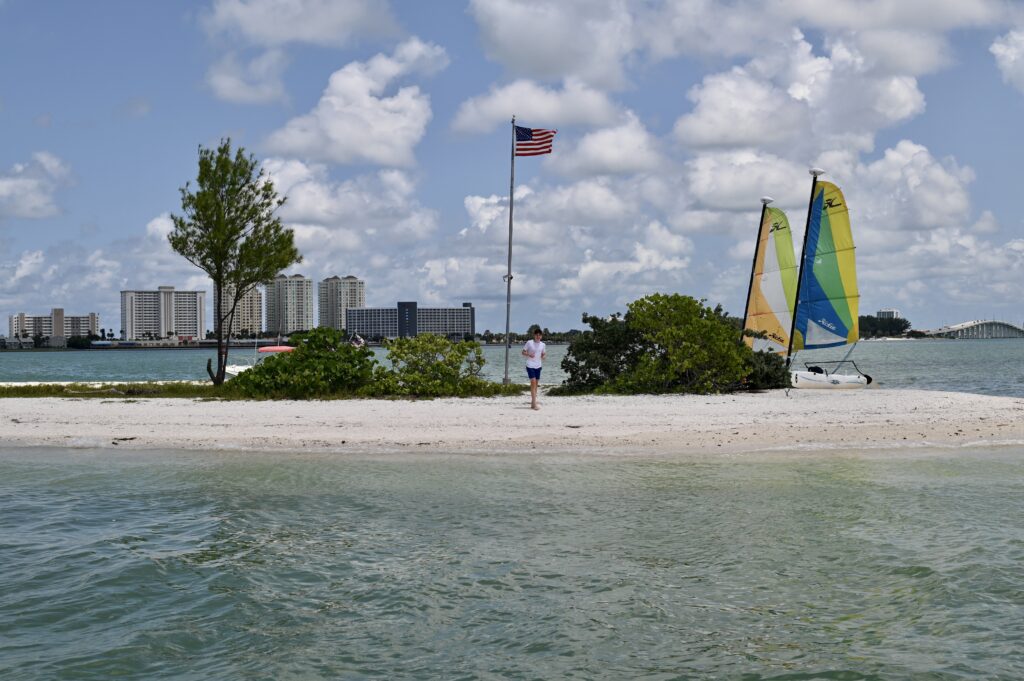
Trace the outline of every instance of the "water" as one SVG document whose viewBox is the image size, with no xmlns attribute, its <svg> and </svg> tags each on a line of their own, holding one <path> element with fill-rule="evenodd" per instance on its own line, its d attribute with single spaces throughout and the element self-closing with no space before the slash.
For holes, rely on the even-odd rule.
<svg viewBox="0 0 1024 681">
<path fill-rule="evenodd" d="M 205 367 L 208 359 L 216 359 L 216 350 L 202 349 L 155 349 L 151 350 L 109 350 L 33 352 L 19 351 L 0 352 L 0 382 L 41 381 L 45 382 L 88 381 L 204 380 L 208 378 Z M 557 384 L 565 380 L 560 364 L 568 346 L 548 345 L 548 355 L 542 375 L 542 383 Z M 485 362 L 484 377 L 500 383 L 504 375 L 504 346 L 484 346 Z M 519 353 L 519 346 L 510 350 L 510 378 L 515 382 L 527 383 L 524 359 Z M 237 348 L 230 351 L 231 361 L 252 361 L 253 350 Z M 376 346 L 373 350 L 379 361 L 386 360 L 386 351 Z"/>
<path fill-rule="evenodd" d="M 1024 339 L 979 341 L 926 340 L 914 341 L 861 342 L 853 355 L 859 367 L 884 387 L 947 390 L 999 395 L 1024 396 Z M 128 350 L 122 351 L 0 352 L 0 381 L 100 381 L 201 380 L 206 378 L 205 362 L 215 354 L 208 350 Z M 541 383 L 557 384 L 565 380 L 560 365 L 567 346 L 549 346 Z M 504 347 L 488 346 L 483 349 L 487 361 L 483 375 L 492 380 L 501 381 L 504 370 Z M 796 362 L 841 358 L 847 349 L 799 353 Z M 510 359 L 510 376 L 514 381 L 526 383 L 523 359 L 513 347 Z M 234 358 L 249 359 L 252 350 L 232 350 Z M 376 348 L 379 357 L 383 358 L 383 350 Z"/>
<path fill-rule="evenodd" d="M 634 679 L 736 678 L 751 679 L 983 679 L 1024 677 L 1024 449 L 952 452 L 746 456 L 728 459 L 423 456 L 417 458 L 65 450 L 0 450 L 0 678 L 26 681 L 58 679 Z"/>
</svg>

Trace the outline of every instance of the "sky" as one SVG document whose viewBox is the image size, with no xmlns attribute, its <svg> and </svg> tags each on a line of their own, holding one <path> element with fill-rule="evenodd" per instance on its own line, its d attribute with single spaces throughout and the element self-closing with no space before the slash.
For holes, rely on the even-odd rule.
<svg viewBox="0 0 1024 681">
<path fill-rule="evenodd" d="M 1024 3 L 989 0 L 728 0 L 633 0 L 214 0 L 168 3 L 0 0 L 0 312 L 42 314 L 61 306 L 71 315 L 97 311 L 107 329 L 119 326 L 119 290 L 168 286 L 210 289 L 207 277 L 171 250 L 165 238 L 180 207 L 179 188 L 197 175 L 197 151 L 227 138 L 256 156 L 286 201 L 279 215 L 292 230 L 305 261 L 287 271 L 318 279 L 352 274 L 365 280 L 368 306 L 415 300 L 422 306 L 476 305 L 478 331 L 504 329 L 511 116 L 526 127 L 558 129 L 552 155 L 516 160 L 512 329 L 538 324 L 553 329 L 582 328 L 581 313 L 606 315 L 649 293 L 684 293 L 742 314 L 762 195 L 771 195 L 788 214 L 799 242 L 810 189 L 809 166 L 820 166 L 846 193 L 856 243 L 862 314 L 895 306 L 921 330 L 977 318 L 1024 321 L 1024 216 L 1019 209 L 1024 110 Z"/>
</svg>

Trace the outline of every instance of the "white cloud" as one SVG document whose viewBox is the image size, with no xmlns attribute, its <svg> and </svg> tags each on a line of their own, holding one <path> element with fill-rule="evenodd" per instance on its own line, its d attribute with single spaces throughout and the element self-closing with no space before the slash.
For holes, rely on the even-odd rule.
<svg viewBox="0 0 1024 681">
<path fill-rule="evenodd" d="M 631 174 L 654 171 L 666 163 L 660 152 L 658 140 L 650 134 L 634 113 L 628 112 L 622 124 L 592 132 L 586 135 L 572 148 L 551 158 L 551 166 L 560 172 L 571 175 Z"/>
<path fill-rule="evenodd" d="M 950 47 L 945 36 L 939 33 L 916 30 L 889 29 L 884 28 L 858 32 L 846 38 L 856 43 L 860 52 L 868 58 L 874 70 L 881 73 L 914 76 L 935 72 L 951 63 Z"/>
<path fill-rule="evenodd" d="M 995 40 L 990 47 L 990 52 L 994 55 L 998 67 L 1005 81 L 1011 84 L 1019 90 L 1024 91 L 1024 31 L 1013 30 Z"/>
<path fill-rule="evenodd" d="M 365 62 L 353 62 L 332 74 L 319 102 L 310 113 L 294 118 L 268 137 L 267 146 L 273 153 L 341 163 L 365 162 L 383 165 L 408 166 L 414 163 L 413 149 L 421 139 L 432 116 L 429 96 L 415 86 L 402 87 L 390 97 L 382 96 L 393 81 L 411 74 L 432 74 L 446 67 L 449 61 L 443 48 L 412 38 L 398 46 L 391 56 L 379 54 Z"/>
<path fill-rule="evenodd" d="M 70 180 L 70 170 L 66 163 L 56 156 L 46 151 L 33 153 L 31 161 L 24 163 L 17 163 L 5 172 L 0 170 L 0 220 L 7 218 L 41 218 L 53 216 L 60 212 L 55 199 L 56 191 Z"/>
<path fill-rule="evenodd" d="M 604 125 L 614 121 L 620 116 L 618 108 L 605 93 L 587 86 L 578 80 L 570 78 L 565 82 L 560 90 L 550 89 L 528 80 L 519 80 L 502 87 L 492 87 L 488 94 L 469 99 L 461 104 L 453 124 L 453 129 L 469 132 L 487 132 L 502 124 L 508 124 L 514 113 L 525 126 L 546 127 L 570 124 Z"/>
<path fill-rule="evenodd" d="M 590 85 L 606 88 L 621 87 L 625 82 L 622 59 L 635 48 L 634 20 L 629 4 L 620 0 L 538 0 L 471 0 L 469 11 L 477 22 L 486 55 L 507 67 L 514 76 L 558 81 L 569 75 Z"/>
<path fill-rule="evenodd" d="M 330 47 L 341 47 L 365 37 L 375 37 L 393 34 L 397 29 L 387 0 L 214 0 L 212 9 L 202 16 L 202 24 L 212 36 L 225 34 L 239 37 L 252 44 L 269 47 L 280 46 L 290 43 L 305 43 Z"/>
<path fill-rule="evenodd" d="M 285 100 L 286 96 L 282 76 L 289 60 L 281 50 L 272 49 L 266 51 L 245 64 L 240 64 L 237 53 L 229 52 L 210 68 L 206 76 L 208 86 L 219 99 L 239 103 L 262 103 Z"/>
<path fill-rule="evenodd" d="M 739 67 L 727 72 L 706 76 L 701 84 L 691 89 L 687 97 L 696 104 L 694 110 L 677 121 L 674 130 L 675 137 L 685 145 L 697 148 L 709 147 L 754 146 L 776 147 L 790 145 L 809 128 L 809 114 L 807 106 L 767 80 L 754 76 Z"/>
</svg>

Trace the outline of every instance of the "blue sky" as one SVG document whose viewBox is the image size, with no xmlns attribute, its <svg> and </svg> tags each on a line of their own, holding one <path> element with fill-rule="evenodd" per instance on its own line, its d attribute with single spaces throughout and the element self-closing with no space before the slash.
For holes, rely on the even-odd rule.
<svg viewBox="0 0 1024 681">
<path fill-rule="evenodd" d="M 1014 3 L 974 0 L 938 4 L 921 0 L 747 1 L 485 0 L 440 3 L 319 0 L 211 0 L 193 3 L 0 1 L 0 310 L 38 314 L 60 305 L 70 313 L 100 312 L 105 327 L 119 324 L 119 290 L 157 286 L 208 287 L 206 279 L 165 245 L 170 215 L 179 210 L 178 188 L 196 174 L 196 149 L 227 136 L 256 155 L 289 199 L 281 215 L 294 230 L 306 261 L 292 270 L 314 277 L 354 274 L 365 279 L 371 306 L 412 298 L 424 305 L 476 303 L 480 328 L 503 328 L 510 115 L 528 126 L 558 128 L 554 154 L 517 163 L 514 326 L 579 327 L 580 312 L 609 313 L 647 292 L 683 292 L 741 311 L 761 195 L 774 195 L 795 225 L 803 225 L 810 164 L 822 165 L 847 194 L 857 241 L 862 313 L 893 305 L 922 329 L 978 317 L 1024 320 L 1019 300 L 1024 277 L 1024 220 L 1017 209 L 1024 89 L 1024 16 Z"/>
</svg>

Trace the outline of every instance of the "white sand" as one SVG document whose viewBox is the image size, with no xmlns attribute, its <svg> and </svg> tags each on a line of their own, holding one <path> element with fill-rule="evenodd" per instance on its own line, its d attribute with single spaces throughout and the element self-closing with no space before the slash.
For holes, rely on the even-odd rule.
<svg viewBox="0 0 1024 681">
<path fill-rule="evenodd" d="M 1024 444 L 1024 399 L 924 391 L 872 389 L 857 391 L 798 391 L 724 396 L 544 397 L 539 413 L 528 409 L 528 397 L 421 401 L 352 400 L 321 402 L 223 402 L 176 399 L 0 399 L 0 446 L 118 447 L 152 449 L 305 450 L 351 452 L 421 451 L 428 452 L 611 452 L 624 454 L 652 452 L 728 452 L 831 447 L 854 449 L 909 445 Z"/>
</svg>

